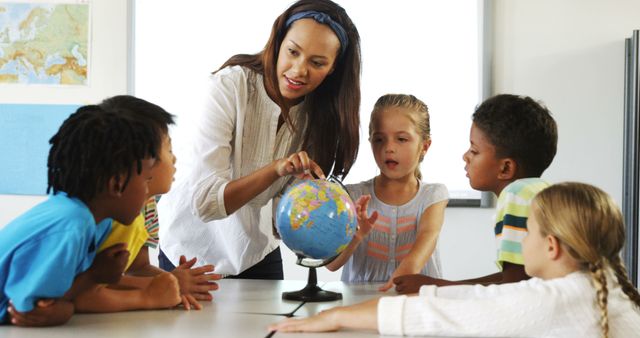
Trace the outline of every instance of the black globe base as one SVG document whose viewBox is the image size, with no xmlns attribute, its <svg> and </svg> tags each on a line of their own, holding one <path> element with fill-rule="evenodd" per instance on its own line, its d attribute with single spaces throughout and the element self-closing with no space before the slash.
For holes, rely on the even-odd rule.
<svg viewBox="0 0 640 338">
<path fill-rule="evenodd" d="M 317 284 L 317 275 L 315 267 L 309 267 L 308 284 L 302 289 L 297 291 L 285 292 L 282 293 L 282 299 L 287 300 L 310 302 L 318 302 L 333 301 L 342 299 L 342 294 L 337 292 L 327 291 L 320 288 Z"/>
</svg>

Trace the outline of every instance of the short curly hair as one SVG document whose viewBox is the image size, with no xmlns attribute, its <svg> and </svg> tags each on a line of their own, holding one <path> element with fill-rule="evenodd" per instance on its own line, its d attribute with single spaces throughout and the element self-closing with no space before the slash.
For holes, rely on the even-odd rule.
<svg viewBox="0 0 640 338">
<path fill-rule="evenodd" d="M 508 94 L 500 94 L 487 99 L 477 107 L 472 117 L 473 122 L 487 137 L 496 149 L 496 156 L 500 158 L 512 157 L 520 169 L 520 173 L 526 177 L 539 177 L 548 168 L 556 154 L 558 136 L 556 123 L 548 109 L 528 96 L 520 96 Z"/>
<path fill-rule="evenodd" d="M 57 132 L 49 141 L 51 145 L 48 157 L 48 179 L 47 194 L 51 191 L 55 194 L 61 191 L 72 197 L 76 197 L 86 203 L 104 190 L 110 178 L 119 175 L 125 175 L 125 182 L 121 189 L 125 189 L 134 169 L 139 174 L 142 169 L 142 160 L 149 158 L 156 158 L 161 145 L 162 133 L 160 128 L 146 119 L 122 111 L 122 107 L 118 109 L 103 104 L 99 105 L 87 105 L 79 108 L 65 120 Z"/>
</svg>

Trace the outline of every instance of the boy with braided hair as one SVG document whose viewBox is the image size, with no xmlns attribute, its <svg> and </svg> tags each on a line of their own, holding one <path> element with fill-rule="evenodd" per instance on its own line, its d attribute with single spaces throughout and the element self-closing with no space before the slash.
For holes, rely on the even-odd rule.
<svg viewBox="0 0 640 338">
<path fill-rule="evenodd" d="M 100 105 L 105 111 L 116 111 L 120 114 L 129 116 L 155 128 L 162 140 L 159 152 L 151 172 L 152 178 L 149 183 L 148 198 L 139 216 L 129 225 L 114 221 L 110 234 L 98 250 L 98 253 L 116 243 L 126 243 L 130 254 L 125 269 L 125 274 L 117 285 L 97 285 L 78 296 L 75 301 L 76 311 L 97 313 L 166 308 L 175 305 L 175 295 L 179 290 L 182 303 L 185 309 L 202 309 L 199 300 L 211 300 L 212 296 L 209 291 L 217 289 L 217 284 L 213 280 L 221 279 L 220 275 L 211 273 L 215 267 L 208 265 L 192 268 L 196 262 L 195 258 L 187 261 L 183 256 L 180 265 L 170 273 L 150 264 L 148 247 L 156 248 L 158 241 L 158 221 L 156 211 L 156 197 L 169 191 L 173 181 L 176 158 L 173 154 L 168 127 L 174 123 L 174 117 L 161 107 L 142 99 L 127 95 L 119 95 L 104 100 Z"/>
<path fill-rule="evenodd" d="M 64 324 L 74 312 L 73 301 L 77 295 L 99 283 L 114 283 L 119 280 L 129 255 L 125 244 L 115 244 L 96 256 L 96 251 L 110 230 L 112 219 L 128 225 L 135 219 L 147 198 L 151 170 L 160 149 L 161 137 L 155 128 L 131 117 L 108 111 L 97 105 L 82 106 L 65 121 L 50 141 L 51 146 L 48 158 L 48 182 L 47 193 L 51 192 L 49 198 L 18 217 L 0 230 L 0 322 L 24 326 L 46 326 Z"/>
</svg>

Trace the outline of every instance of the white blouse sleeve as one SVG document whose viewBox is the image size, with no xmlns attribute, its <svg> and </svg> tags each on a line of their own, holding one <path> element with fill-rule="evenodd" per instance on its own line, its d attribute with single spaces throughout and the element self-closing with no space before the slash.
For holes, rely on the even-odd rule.
<svg viewBox="0 0 640 338">
<path fill-rule="evenodd" d="M 245 106 L 246 80 L 237 77 L 243 72 L 229 73 L 226 68 L 210 77 L 209 86 L 204 109 L 195 122 L 193 134 L 194 164 L 193 171 L 189 183 L 193 190 L 191 206 L 193 214 L 205 222 L 223 218 L 227 216 L 224 201 L 224 189 L 232 177 L 232 156 L 239 156 L 240 149 L 235 149 L 235 135 L 238 128 L 238 114 Z"/>
</svg>

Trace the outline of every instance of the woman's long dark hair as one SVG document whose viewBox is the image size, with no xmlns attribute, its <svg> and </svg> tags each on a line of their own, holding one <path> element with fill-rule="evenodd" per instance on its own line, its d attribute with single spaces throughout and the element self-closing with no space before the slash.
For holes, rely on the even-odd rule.
<svg viewBox="0 0 640 338">
<path fill-rule="evenodd" d="M 267 93 L 281 107 L 283 119 L 290 127 L 294 128 L 287 106 L 279 90 L 276 68 L 279 50 L 288 29 L 285 25 L 287 19 L 293 14 L 303 11 L 316 11 L 326 13 L 344 28 L 348 37 L 348 45 L 343 56 L 336 60 L 334 71 L 312 92 L 305 96 L 304 107 L 308 114 L 307 123 L 302 149 L 308 152 L 312 159 L 320 165 L 325 173 L 331 173 L 342 178 L 347 175 L 356 158 L 359 145 L 359 126 L 361 55 L 359 33 L 344 9 L 330 0 L 300 0 L 292 5 L 275 20 L 269 40 L 263 50 L 256 54 L 241 54 L 232 56 L 220 68 L 237 65 L 243 66 L 264 75 L 264 83 Z"/>
</svg>

